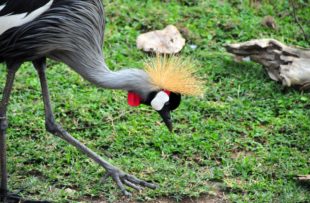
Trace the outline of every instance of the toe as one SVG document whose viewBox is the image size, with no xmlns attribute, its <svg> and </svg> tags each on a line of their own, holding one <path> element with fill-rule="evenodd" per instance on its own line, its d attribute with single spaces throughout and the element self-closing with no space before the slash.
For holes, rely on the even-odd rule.
<svg viewBox="0 0 310 203">
<path fill-rule="evenodd" d="M 142 185 L 140 186 L 147 187 L 152 189 L 156 189 L 157 187 L 157 185 L 150 183 L 147 182 L 139 179 L 133 176 L 129 175 L 126 176 L 129 181 L 137 185 Z"/>
<path fill-rule="evenodd" d="M 123 180 L 124 184 L 125 184 L 130 187 L 138 191 L 141 191 L 142 189 L 140 186 L 136 185 L 133 183 L 125 179 Z"/>
</svg>

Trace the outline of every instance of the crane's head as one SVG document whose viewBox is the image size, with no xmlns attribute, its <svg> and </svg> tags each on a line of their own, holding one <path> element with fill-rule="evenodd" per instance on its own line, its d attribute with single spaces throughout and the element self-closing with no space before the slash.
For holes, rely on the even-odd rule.
<svg viewBox="0 0 310 203">
<path fill-rule="evenodd" d="M 148 60 L 145 64 L 145 71 L 148 75 L 151 83 L 155 86 L 157 90 L 150 90 L 146 97 L 141 97 L 134 92 L 128 92 L 128 104 L 132 106 L 138 106 L 141 102 L 141 104 L 145 104 L 150 106 L 159 113 L 169 130 L 172 131 L 172 121 L 170 113 L 174 110 L 180 105 L 181 99 L 181 95 L 202 95 L 202 82 L 198 79 L 193 76 L 194 70 L 191 61 L 180 58 L 174 56 L 170 57 L 162 57 L 158 56 L 154 59 Z"/>
<path fill-rule="evenodd" d="M 154 110 L 158 112 L 162 118 L 164 122 L 170 131 L 172 131 L 173 127 L 170 112 L 176 109 L 180 104 L 181 100 L 181 96 L 180 94 L 171 92 L 167 90 L 162 90 L 158 91 L 153 91 L 148 95 L 146 99 L 142 99 L 140 96 L 133 92 L 129 92 L 128 95 L 128 104 L 132 106 L 138 106 L 140 103 L 145 104 L 151 106 Z"/>
</svg>

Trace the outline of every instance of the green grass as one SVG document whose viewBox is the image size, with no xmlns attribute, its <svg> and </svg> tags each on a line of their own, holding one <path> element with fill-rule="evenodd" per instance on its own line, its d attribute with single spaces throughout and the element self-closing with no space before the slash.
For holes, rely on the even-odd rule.
<svg viewBox="0 0 310 203">
<path fill-rule="evenodd" d="M 292 89 L 284 90 L 280 85 L 269 79 L 261 66 L 253 63 L 235 63 L 222 47 L 225 43 L 245 41 L 255 38 L 271 37 L 288 44 L 309 47 L 294 19 L 290 14 L 292 11 L 287 1 L 265 1 L 258 6 L 253 6 L 247 1 L 202 1 L 157 1 L 116 0 L 111 2 L 105 1 L 107 21 L 104 50 L 107 63 L 114 71 L 123 67 L 142 67 L 143 61 L 146 55 L 135 48 L 135 41 L 138 34 L 150 30 L 163 28 L 169 24 L 174 24 L 180 28 L 187 28 L 187 45 L 180 55 L 189 56 L 197 61 L 200 77 L 206 81 L 204 98 L 184 97 L 181 106 L 173 114 L 176 132 L 171 134 L 160 121 L 159 116 L 148 107 L 132 108 L 126 105 L 126 92 L 99 89 L 85 81 L 77 74 L 64 65 L 49 61 L 48 78 L 56 118 L 71 134 L 112 163 L 127 172 L 160 185 L 157 190 L 145 190 L 139 194 L 135 192 L 132 201 L 143 201 L 160 199 L 167 197 L 175 201 L 190 197 L 222 198 L 232 202 L 310 202 L 309 187 L 299 184 L 294 176 L 310 174 L 310 129 L 309 94 Z M 52 200 L 56 202 L 87 202 L 103 200 L 111 202 L 122 202 L 123 200 L 114 182 L 110 180 L 105 183 L 99 182 L 105 171 L 74 148 L 45 131 L 43 107 L 38 79 L 34 70 L 30 63 L 25 63 L 18 73 L 8 113 L 10 125 L 8 132 L 8 166 L 10 175 L 9 188 L 28 198 Z M 297 12 L 299 20 L 307 33 L 310 33 L 309 21 L 310 17 L 309 1 L 304 0 Z M 261 26 L 260 21 L 265 15 L 274 15 L 279 30 L 272 30 Z M 5 68 L 1 64 L 0 75 L 2 89 L 5 81 Z M 190 49 L 191 44 L 198 45 L 196 50 Z"/>
</svg>

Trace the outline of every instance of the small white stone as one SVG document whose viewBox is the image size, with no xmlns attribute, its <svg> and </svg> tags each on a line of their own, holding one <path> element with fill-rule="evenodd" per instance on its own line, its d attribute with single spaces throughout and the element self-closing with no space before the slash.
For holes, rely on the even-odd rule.
<svg viewBox="0 0 310 203">
<path fill-rule="evenodd" d="M 197 45 L 193 44 L 192 44 L 190 45 L 189 45 L 192 50 L 193 50 L 197 49 Z"/>
<path fill-rule="evenodd" d="M 75 193 L 76 191 L 69 188 L 68 188 L 64 190 L 66 191 L 65 192 L 68 194 L 70 194 L 70 195 Z"/>
<path fill-rule="evenodd" d="M 252 59 L 248 56 L 249 57 L 244 57 L 242 60 L 246 62 L 250 62 L 251 60 Z"/>
</svg>

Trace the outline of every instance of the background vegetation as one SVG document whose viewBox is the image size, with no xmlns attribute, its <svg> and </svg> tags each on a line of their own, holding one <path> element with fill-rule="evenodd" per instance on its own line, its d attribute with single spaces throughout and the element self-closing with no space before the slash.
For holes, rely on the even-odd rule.
<svg viewBox="0 0 310 203">
<path fill-rule="evenodd" d="M 56 119 L 73 135 L 111 162 L 125 171 L 160 185 L 157 190 L 145 190 L 140 193 L 135 192 L 131 201 L 180 201 L 198 198 L 203 202 L 211 201 L 220 202 L 310 202 L 309 185 L 301 184 L 295 180 L 296 175 L 310 174 L 310 121 L 309 116 L 310 100 L 309 93 L 284 88 L 269 79 L 261 66 L 251 62 L 237 63 L 226 53 L 223 47 L 225 43 L 246 41 L 255 38 L 274 38 L 287 44 L 310 47 L 292 15 L 292 8 L 288 1 L 195 0 L 189 1 L 168 1 L 104 0 L 107 19 L 104 49 L 106 61 L 111 69 L 116 70 L 125 67 L 142 67 L 146 55 L 135 48 L 135 41 L 138 34 L 155 29 L 161 29 L 170 24 L 176 25 L 187 39 L 187 44 L 181 55 L 192 57 L 196 61 L 200 76 L 206 81 L 204 98 L 184 97 L 181 106 L 173 114 L 175 133 L 170 133 L 161 122 L 159 116 L 148 107 L 132 108 L 126 105 L 126 92 L 99 89 L 85 81 L 77 74 L 62 64 L 49 61 L 48 78 Z M 44 128 L 44 116 L 38 79 L 32 65 L 26 62 L 18 73 L 8 115 L 10 123 L 8 134 L 8 159 L 11 189 L 28 198 L 51 200 L 57 202 L 124 202 L 115 184 L 110 180 L 105 183 L 99 182 L 105 171 L 62 140 L 47 133 Z M 309 23 L 310 15 L 309 0 L 296 1 L 298 19 L 306 33 L 310 33 Z M 278 29 L 271 29 L 262 25 L 261 20 L 268 15 L 274 16 Z M 0 75 L 0 88 L 4 87 L 6 68 L 1 64 Z"/>
</svg>

